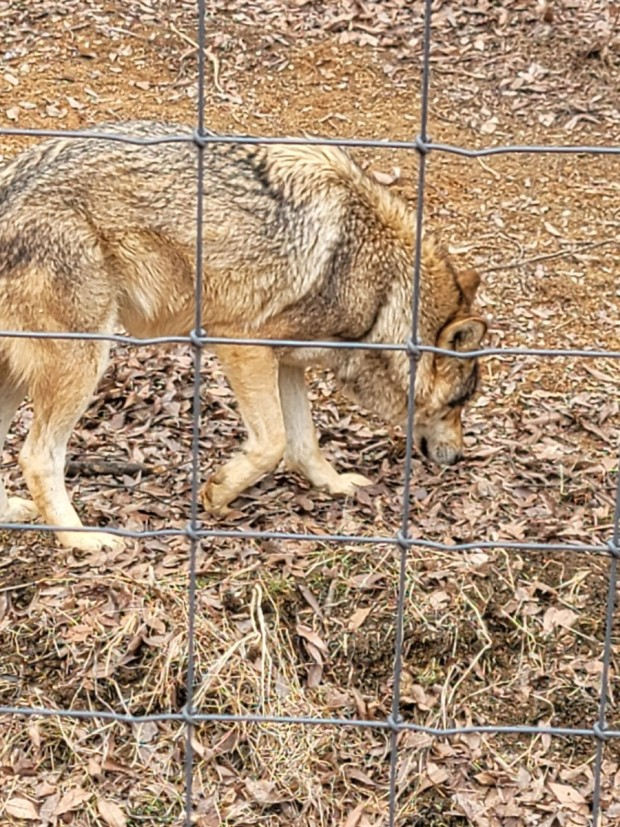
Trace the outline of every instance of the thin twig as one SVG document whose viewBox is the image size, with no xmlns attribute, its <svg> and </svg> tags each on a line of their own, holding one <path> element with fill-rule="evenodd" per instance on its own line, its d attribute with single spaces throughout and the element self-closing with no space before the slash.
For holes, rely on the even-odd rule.
<svg viewBox="0 0 620 827">
<path fill-rule="evenodd" d="M 222 94 L 228 96 L 228 94 L 222 86 L 219 79 L 220 75 L 220 64 L 218 59 L 215 54 L 206 47 L 205 53 L 211 63 L 213 70 L 213 82 L 216 89 Z M 200 48 L 198 42 L 178 29 L 174 24 L 170 23 L 169 28 L 179 37 L 196 49 Z"/>
<path fill-rule="evenodd" d="M 477 160 L 481 167 L 490 174 L 497 180 L 500 180 L 502 177 L 500 173 L 488 166 L 482 158 L 478 157 Z"/>
<path fill-rule="evenodd" d="M 596 242 L 588 242 L 584 243 L 579 247 L 538 256 L 528 259 L 515 260 L 515 261 L 505 264 L 494 265 L 480 270 L 481 273 L 503 270 L 514 269 L 530 264 L 553 259 L 566 258 L 585 250 L 598 248 L 610 244 L 616 244 L 620 243 L 618 239 L 610 238 Z"/>
</svg>

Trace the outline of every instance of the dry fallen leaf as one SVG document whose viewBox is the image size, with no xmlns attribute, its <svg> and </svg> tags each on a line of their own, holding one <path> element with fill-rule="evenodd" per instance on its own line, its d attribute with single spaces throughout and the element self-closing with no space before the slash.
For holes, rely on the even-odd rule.
<svg viewBox="0 0 620 827">
<path fill-rule="evenodd" d="M 480 131 L 484 134 L 492 134 L 496 131 L 498 124 L 498 119 L 495 115 L 486 121 L 482 123 L 480 127 Z"/>
<path fill-rule="evenodd" d="M 76 99 L 71 96 L 67 96 L 66 99 L 71 108 L 77 110 L 81 110 L 85 108 L 85 104 Z"/>
<path fill-rule="evenodd" d="M 63 794 L 63 795 L 55 811 L 54 815 L 59 816 L 78 808 L 86 801 L 92 797 L 92 792 L 82 789 L 84 788 L 76 787 Z"/>
<path fill-rule="evenodd" d="M 433 762 L 428 762 L 426 769 L 426 772 L 433 785 L 439 785 L 445 782 L 448 778 L 449 774 L 445 768 L 440 766 Z"/>
<path fill-rule="evenodd" d="M 354 810 L 350 811 L 343 823 L 342 827 L 357 827 L 361 819 L 364 812 L 366 805 L 363 803 L 356 806 Z"/>
<path fill-rule="evenodd" d="M 9 800 L 5 806 L 5 811 L 10 815 L 23 820 L 39 820 L 39 814 L 34 804 L 30 801 L 26 799 L 17 797 Z"/>
<path fill-rule="evenodd" d="M 329 654 L 329 648 L 325 642 L 311 629 L 301 624 L 297 624 L 297 633 L 306 640 L 310 647 L 324 654 Z M 319 660 L 316 662 L 323 662 Z"/>
<path fill-rule="evenodd" d="M 57 792 L 45 798 L 39 809 L 39 819 L 45 823 L 55 820 L 55 812 L 61 797 L 61 793 Z"/>
<path fill-rule="evenodd" d="M 586 804 L 586 799 L 581 793 L 572 786 L 551 782 L 550 781 L 549 787 L 552 791 L 560 803 L 564 805 L 575 805 Z"/>
<path fill-rule="evenodd" d="M 127 819 L 123 811 L 119 805 L 112 801 L 101 798 L 97 798 L 97 810 L 105 822 L 110 827 L 127 827 Z"/>
<path fill-rule="evenodd" d="M 538 115 L 538 121 L 546 127 L 550 127 L 554 123 L 556 119 L 556 115 L 552 112 L 545 112 L 547 113 L 542 113 Z"/>
<path fill-rule="evenodd" d="M 578 615 L 570 609 L 565 608 L 559 609 L 555 607 L 550 607 L 545 613 L 543 617 L 543 629 L 546 635 L 558 626 L 568 629 L 571 628 L 578 619 Z"/>
<path fill-rule="evenodd" d="M 351 632 L 355 632 L 361 627 L 368 616 L 372 612 L 372 607 L 357 609 L 351 616 L 347 625 L 348 630 Z"/>
<path fill-rule="evenodd" d="M 134 725 L 133 729 L 136 740 L 142 744 L 146 744 L 150 743 L 155 739 L 156 739 L 159 733 L 159 728 L 156 722 L 150 721 L 140 722 Z"/>
<path fill-rule="evenodd" d="M 47 105 L 45 110 L 48 116 L 56 118 L 60 118 L 64 117 L 67 113 L 67 109 L 57 107 L 54 103 Z"/>
<path fill-rule="evenodd" d="M 391 173 L 386 173 L 379 170 L 372 170 L 373 177 L 381 184 L 386 186 L 390 186 L 400 179 L 401 172 L 400 168 L 394 167 Z"/>
<path fill-rule="evenodd" d="M 276 791 L 276 784 L 274 781 L 262 780 L 257 780 L 246 778 L 244 783 L 246 788 L 252 799 L 260 804 L 264 805 L 276 803 L 281 800 Z"/>
</svg>

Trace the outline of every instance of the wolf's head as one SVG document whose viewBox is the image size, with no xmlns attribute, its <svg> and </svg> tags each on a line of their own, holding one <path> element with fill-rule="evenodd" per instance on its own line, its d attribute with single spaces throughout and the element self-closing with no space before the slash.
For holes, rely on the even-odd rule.
<svg viewBox="0 0 620 827">
<path fill-rule="evenodd" d="M 426 353 L 419 361 L 416 377 L 414 440 L 417 447 L 424 456 L 440 464 L 452 464 L 459 460 L 463 453 L 463 437 L 462 414 L 467 403 L 474 395 L 478 387 L 479 373 L 477 359 Z M 435 344 L 438 348 L 460 354 L 479 349 L 486 330 L 486 323 L 476 316 L 471 315 L 453 319 L 442 327 L 436 338 Z"/>
<path fill-rule="evenodd" d="M 446 350 L 448 354 L 422 352 L 416 360 L 414 441 L 416 446 L 427 459 L 443 465 L 456 463 L 463 454 L 462 412 L 477 390 L 479 372 L 476 358 L 462 358 L 465 353 L 479 349 L 487 328 L 486 322 L 472 311 L 472 307 L 480 279 L 475 270 L 457 270 L 445 250 L 433 240 L 424 241 L 420 290 L 419 337 L 422 343 Z M 386 420 L 401 424 L 406 422 L 410 367 L 410 358 L 403 351 L 357 351 L 338 373 L 343 388 L 363 406 L 374 411 Z M 367 340 L 379 343 L 402 343 L 410 340 L 412 330 L 411 259 L 408 255 L 398 267 L 399 275 L 394 281 Z"/>
</svg>

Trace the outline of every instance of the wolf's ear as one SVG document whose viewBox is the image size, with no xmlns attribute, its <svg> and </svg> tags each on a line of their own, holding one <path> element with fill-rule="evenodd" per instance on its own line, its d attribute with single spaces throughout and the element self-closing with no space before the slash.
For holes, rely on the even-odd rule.
<svg viewBox="0 0 620 827">
<path fill-rule="evenodd" d="M 482 340 L 487 330 L 487 324 L 483 319 L 476 317 L 468 317 L 470 318 L 458 319 L 448 324 L 443 328 L 438 337 L 437 346 L 448 350 L 452 350 L 460 352 L 467 352 L 479 349 Z"/>
<path fill-rule="evenodd" d="M 470 305 L 473 301 L 480 283 L 480 275 L 476 270 L 472 269 L 460 271 L 457 274 L 457 281 L 465 296 Z"/>
</svg>

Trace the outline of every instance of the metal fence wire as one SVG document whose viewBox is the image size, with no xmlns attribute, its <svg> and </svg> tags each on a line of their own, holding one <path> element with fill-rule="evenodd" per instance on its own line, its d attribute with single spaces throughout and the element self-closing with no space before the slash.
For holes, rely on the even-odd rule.
<svg viewBox="0 0 620 827">
<path fill-rule="evenodd" d="M 510 145 L 472 149 L 432 142 L 427 135 L 429 96 L 432 0 L 425 0 L 420 122 L 418 135 L 411 141 L 261 137 L 211 134 L 204 126 L 206 17 L 205 0 L 197 0 L 198 26 L 198 110 L 194 133 L 147 138 L 101 132 L 0 128 L 0 135 L 103 139 L 141 145 L 177 142 L 194 143 L 197 153 L 197 226 L 195 291 L 195 327 L 188 336 L 143 339 L 120 335 L 0 331 L 0 336 L 64 339 L 102 339 L 128 345 L 185 343 L 193 346 L 194 358 L 191 511 L 187 528 L 137 531 L 106 527 L 108 533 L 135 539 L 185 536 L 189 544 L 189 613 L 186 703 L 181 711 L 141 716 L 103 711 L 0 706 L 0 714 L 114 721 L 126 724 L 163 721 L 177 721 L 186 725 L 184 822 L 189 827 L 192 821 L 193 727 L 206 722 L 278 723 L 284 725 L 353 727 L 379 729 L 390 733 L 389 826 L 397 824 L 397 801 L 398 735 L 408 730 L 440 737 L 469 733 L 540 735 L 589 738 L 595 741 L 594 782 L 591 804 L 591 827 L 600 825 L 603 748 L 606 741 L 620 738 L 620 731 L 609 728 L 606 723 L 612 648 L 612 631 L 620 554 L 620 473 L 617 484 L 613 531 L 607 544 L 508 542 L 503 541 L 447 544 L 408 536 L 417 356 L 426 351 L 464 358 L 494 355 L 518 355 L 540 357 L 620 358 L 620 352 L 570 349 L 487 348 L 461 355 L 418 342 L 418 309 L 420 292 L 421 250 L 427 157 L 430 152 L 445 152 L 471 158 L 510 153 L 534 153 L 620 155 L 620 146 Z M 292 340 L 230 339 L 211 337 L 201 326 L 203 197 L 204 155 L 211 142 L 246 144 L 323 144 L 353 147 L 402 149 L 417 153 L 419 161 L 416 219 L 416 240 L 412 273 L 413 321 L 410 340 L 384 345 L 344 342 L 324 342 Z M 198 512 L 200 379 L 201 356 L 205 346 L 222 343 L 283 345 L 294 347 L 388 349 L 406 351 L 410 358 L 407 436 L 401 526 L 396 536 L 363 536 L 325 533 L 315 534 L 207 528 L 201 525 Z M 428 727 L 405 722 L 400 714 L 402 651 L 408 551 L 413 547 L 455 552 L 486 548 L 500 548 L 517 551 L 558 551 L 607 555 L 610 562 L 598 714 L 595 721 L 580 728 L 513 725 L 508 726 Z M 399 548 L 399 573 L 391 714 L 384 720 L 371 720 L 293 716 L 204 714 L 194 706 L 195 672 L 196 555 L 201 541 L 216 538 L 272 539 L 330 543 L 387 544 Z M 98 531 L 97 527 L 66 528 L 5 522 L 0 529 L 27 531 Z"/>
</svg>

